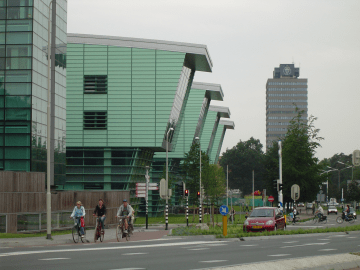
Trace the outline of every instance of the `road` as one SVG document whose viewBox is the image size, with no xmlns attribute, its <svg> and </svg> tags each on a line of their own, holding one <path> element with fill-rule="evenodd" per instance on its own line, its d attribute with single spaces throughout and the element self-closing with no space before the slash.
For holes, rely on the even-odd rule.
<svg viewBox="0 0 360 270">
<path fill-rule="evenodd" d="M 152 240 L 133 242 L 117 242 L 62 245 L 43 247 L 30 247 L 0 248 L 1 265 L 3 269 L 123 269 L 206 269 L 210 267 L 216 267 L 278 260 L 288 258 L 301 258 L 310 256 L 329 255 L 343 253 L 356 252 L 360 251 L 360 232 L 350 232 L 349 234 L 343 233 L 284 236 L 269 237 L 270 239 L 243 241 L 226 240 L 222 241 L 194 237 L 185 239 L 181 238 L 169 237 Z"/>
</svg>

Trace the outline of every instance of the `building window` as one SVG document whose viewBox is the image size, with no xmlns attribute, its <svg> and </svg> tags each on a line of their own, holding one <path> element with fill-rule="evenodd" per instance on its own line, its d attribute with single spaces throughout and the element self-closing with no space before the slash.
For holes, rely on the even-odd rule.
<svg viewBox="0 0 360 270">
<path fill-rule="evenodd" d="M 84 93 L 93 94 L 100 94 L 107 93 L 107 75 L 85 75 L 84 78 Z"/>
<path fill-rule="evenodd" d="M 84 129 L 107 129 L 107 112 L 102 112 L 98 111 L 92 112 L 86 111 L 88 112 L 84 112 Z"/>
</svg>

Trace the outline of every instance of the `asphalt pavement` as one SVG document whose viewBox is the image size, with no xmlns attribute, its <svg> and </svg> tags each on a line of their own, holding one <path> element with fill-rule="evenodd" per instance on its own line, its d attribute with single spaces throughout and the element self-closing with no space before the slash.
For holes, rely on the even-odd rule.
<svg viewBox="0 0 360 270">
<path fill-rule="evenodd" d="M 154 239 L 124 242 L 90 243 L 86 244 L 58 245 L 43 247 L 6 247 L 0 248 L 1 266 L 6 269 L 117 269 L 204 269 L 224 267 L 231 269 L 276 269 L 302 269 L 307 269 L 331 264 L 330 268 L 324 269 L 334 269 L 333 265 L 359 261 L 360 266 L 360 257 L 348 253 L 360 251 L 360 232 L 351 232 L 347 233 L 335 233 L 304 235 L 289 235 L 268 237 L 246 238 L 244 242 L 237 239 L 216 240 L 205 237 L 163 237 Z M 293 267 L 289 260 L 293 262 Z"/>
</svg>

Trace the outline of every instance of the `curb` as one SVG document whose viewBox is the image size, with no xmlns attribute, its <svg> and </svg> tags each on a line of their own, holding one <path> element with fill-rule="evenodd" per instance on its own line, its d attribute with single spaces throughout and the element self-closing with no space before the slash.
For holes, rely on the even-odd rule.
<svg viewBox="0 0 360 270">
<path fill-rule="evenodd" d="M 347 262 L 335 264 L 330 264 L 322 266 L 311 268 L 306 268 L 309 270 L 328 270 L 332 269 L 336 270 L 351 269 L 355 268 L 360 267 L 360 260 L 355 261 Z"/>
</svg>

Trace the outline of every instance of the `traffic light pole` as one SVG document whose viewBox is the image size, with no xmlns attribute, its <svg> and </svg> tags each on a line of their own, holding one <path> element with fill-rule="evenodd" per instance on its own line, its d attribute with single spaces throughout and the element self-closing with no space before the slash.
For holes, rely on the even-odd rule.
<svg viewBox="0 0 360 270">
<path fill-rule="evenodd" d="M 278 142 L 279 148 L 279 186 L 278 199 L 280 206 L 281 211 L 283 208 L 283 202 L 282 185 L 282 142 L 280 141 Z"/>
<path fill-rule="evenodd" d="M 149 178 L 150 178 L 148 173 L 149 171 L 149 166 L 146 166 L 146 177 L 145 175 L 146 181 L 146 199 L 145 197 L 146 201 L 146 229 L 148 229 L 148 198 L 149 182 Z"/>
<path fill-rule="evenodd" d="M 189 226 L 188 223 L 188 195 L 186 198 L 186 213 L 187 227 Z"/>
</svg>

